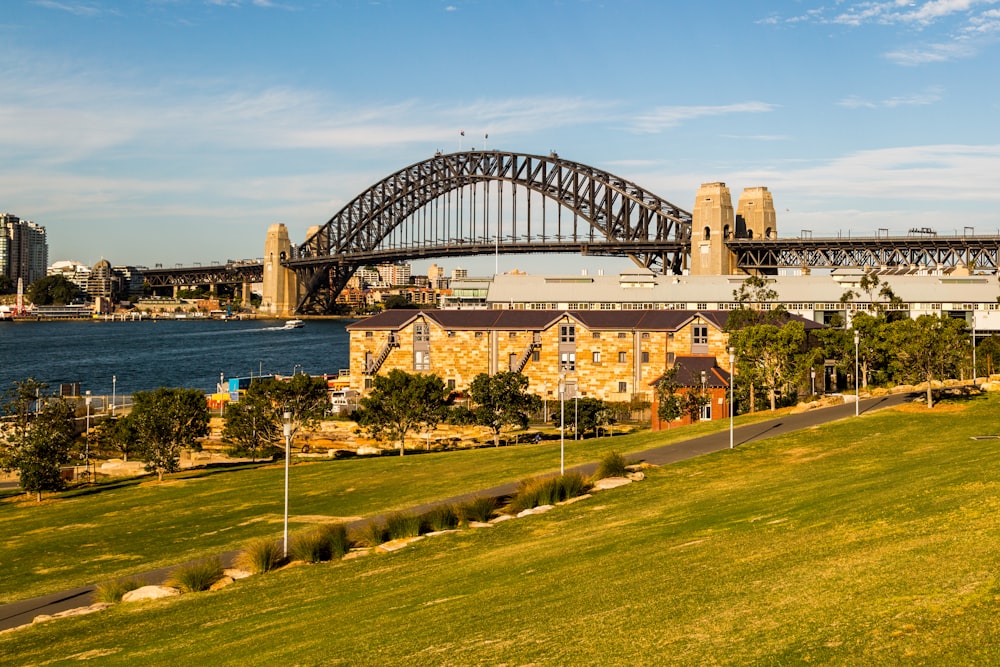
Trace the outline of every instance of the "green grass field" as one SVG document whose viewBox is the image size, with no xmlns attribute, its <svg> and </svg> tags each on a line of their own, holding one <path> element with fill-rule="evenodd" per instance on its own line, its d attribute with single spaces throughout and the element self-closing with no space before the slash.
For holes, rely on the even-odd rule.
<svg viewBox="0 0 1000 667">
<path fill-rule="evenodd" d="M 284 466 L 281 462 L 271 465 L 252 465 L 187 471 L 158 483 L 154 476 L 127 480 L 66 492 L 37 504 L 33 497 L 8 495 L 0 505 L 0 604 L 105 581 L 235 549 L 254 537 L 281 536 L 283 516 Z M 559 469 L 559 442 L 550 440 L 536 445 L 350 460 L 314 460 L 294 464 L 290 472 L 290 530 L 335 517 L 369 517 Z M 624 451 L 635 451 L 728 426 L 728 422 L 713 422 L 664 434 L 640 433 L 597 440 L 566 441 L 567 466 L 596 460 L 611 447 Z"/>
<path fill-rule="evenodd" d="M 399 552 L 327 564 L 294 567 L 242 581 L 217 592 L 190 594 L 172 600 L 119 606 L 91 616 L 57 621 L 0 635 L 0 657 L 13 664 L 38 664 L 92 658 L 103 664 L 498 664 L 957 665 L 1000 664 L 1000 586 L 996 573 L 1000 552 L 1000 440 L 973 440 L 972 436 L 997 433 L 998 395 L 942 404 L 931 411 L 911 407 L 875 413 L 654 470 L 646 480 L 540 515 L 421 541 Z M 486 486 L 535 451 L 511 448 L 405 459 L 352 462 L 355 492 L 334 484 L 345 462 L 296 467 L 297 476 L 315 469 L 328 486 L 298 498 L 314 514 L 372 514 L 351 499 L 354 494 L 385 508 L 460 491 L 462 484 Z M 278 474 L 258 470 L 201 477 L 173 485 L 200 494 L 205 514 L 225 513 L 229 520 L 203 526 L 193 518 L 197 504 L 150 485 L 120 490 L 119 506 L 136 511 L 128 498 L 143 497 L 154 506 L 131 524 L 139 534 L 146 522 L 172 524 L 182 533 L 219 531 L 241 513 L 228 508 L 255 504 L 266 492 L 279 513 L 278 495 L 250 483 L 234 489 L 233 477 Z M 52 528 L 37 534 L 58 533 L 60 505 L 105 503 L 104 493 L 30 508 L 3 508 L 6 527 L 9 513 L 48 514 Z M 109 505 L 92 510 L 95 526 L 108 522 Z M 10 551 L 3 552 L 3 578 L 8 581 Z M 596 441 L 591 456 L 609 448 Z"/>
</svg>

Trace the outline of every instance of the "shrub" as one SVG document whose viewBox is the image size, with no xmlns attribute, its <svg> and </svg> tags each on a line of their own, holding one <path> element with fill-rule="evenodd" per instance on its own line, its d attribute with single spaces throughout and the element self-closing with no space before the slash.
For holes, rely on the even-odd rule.
<svg viewBox="0 0 1000 667">
<path fill-rule="evenodd" d="M 284 559 L 282 547 L 280 541 L 264 538 L 260 538 L 249 543 L 237 557 L 236 566 L 256 574 L 265 573 L 275 569 L 281 565 Z"/>
<path fill-rule="evenodd" d="M 136 579 L 126 578 L 100 584 L 96 587 L 94 598 L 96 602 L 115 603 L 120 602 L 124 594 L 137 589 L 145 585 L 143 581 Z"/>
<path fill-rule="evenodd" d="M 602 479 L 612 477 L 624 477 L 627 473 L 627 464 L 623 455 L 615 450 L 607 453 L 602 457 L 594 474 L 594 479 Z"/>
<path fill-rule="evenodd" d="M 447 505 L 440 505 L 432 508 L 425 512 L 421 517 L 422 527 L 426 527 L 428 531 L 441 531 L 455 528 L 459 522 L 459 518 L 454 507 Z"/>
<path fill-rule="evenodd" d="M 296 534 L 290 539 L 289 552 L 293 559 L 316 563 L 341 558 L 350 548 L 345 526 L 338 524 L 324 524 Z"/>
<path fill-rule="evenodd" d="M 184 592 L 197 592 L 207 590 L 217 581 L 223 577 L 224 569 L 219 557 L 214 557 L 179 566 L 172 571 L 167 581 L 168 585 L 178 588 Z"/>
<path fill-rule="evenodd" d="M 386 518 L 386 524 L 385 528 L 390 540 L 416 536 L 420 534 L 421 522 L 421 517 L 415 514 L 404 512 L 398 512 L 390 515 Z"/>
<path fill-rule="evenodd" d="M 587 491 L 589 485 L 580 473 L 572 472 L 564 475 L 541 478 L 533 478 L 520 482 L 516 492 L 509 504 L 507 510 L 515 514 L 521 511 L 543 505 L 551 505 L 576 496 L 581 495 Z"/>
<path fill-rule="evenodd" d="M 498 504 L 496 498 L 489 496 L 480 496 L 462 504 L 459 508 L 460 519 L 463 521 L 469 521 L 488 522 L 495 514 Z"/>
<path fill-rule="evenodd" d="M 352 541 L 370 547 L 376 547 L 386 541 L 386 531 L 383 525 L 377 520 L 373 520 L 368 522 L 359 528 Z"/>
</svg>

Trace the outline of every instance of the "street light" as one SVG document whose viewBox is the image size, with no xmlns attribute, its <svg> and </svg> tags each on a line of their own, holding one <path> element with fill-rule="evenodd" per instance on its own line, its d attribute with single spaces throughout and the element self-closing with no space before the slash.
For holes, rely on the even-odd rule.
<svg viewBox="0 0 1000 667">
<path fill-rule="evenodd" d="M 701 385 L 701 399 L 703 402 L 705 398 L 706 388 L 706 371 L 702 370 L 700 373 Z M 699 419 L 700 420 L 704 418 L 704 405 L 702 404 L 700 408 L 701 412 Z"/>
<path fill-rule="evenodd" d="M 560 408 L 560 474 L 564 475 L 564 437 L 565 415 L 565 407 L 564 403 L 565 393 L 565 374 L 560 374 L 559 386 Z"/>
<path fill-rule="evenodd" d="M 859 416 L 859 404 L 860 400 L 858 371 L 859 367 L 859 333 L 855 330 L 854 334 L 855 356 L 855 372 L 856 416 Z"/>
<path fill-rule="evenodd" d="M 815 391 L 815 383 L 816 373 L 815 368 L 810 368 L 811 386 L 811 396 L 815 396 L 816 392 Z"/>
<path fill-rule="evenodd" d="M 115 415 L 116 397 L 116 375 L 113 375 L 113 389 L 112 398 L 111 413 L 113 419 Z"/>
<path fill-rule="evenodd" d="M 289 464 L 290 456 L 291 412 L 286 410 L 283 414 L 283 432 L 285 440 L 285 447 L 286 451 L 285 462 L 284 495 L 284 521 L 283 544 L 283 557 L 287 559 L 288 545 L 288 518 L 289 496 Z"/>
<path fill-rule="evenodd" d="M 575 391 L 574 396 L 574 440 L 579 440 L 578 421 L 578 395 Z"/>
<path fill-rule="evenodd" d="M 87 413 L 86 418 L 85 458 L 86 474 L 88 481 L 90 481 L 89 460 L 89 444 L 90 422 L 90 413 L 92 397 L 90 390 L 87 390 L 85 396 L 85 401 Z"/>
<path fill-rule="evenodd" d="M 735 373 L 735 347 L 729 347 L 730 377 L 730 398 L 729 403 L 730 433 L 729 445 L 732 450 L 734 447 L 734 395 Z"/>
</svg>

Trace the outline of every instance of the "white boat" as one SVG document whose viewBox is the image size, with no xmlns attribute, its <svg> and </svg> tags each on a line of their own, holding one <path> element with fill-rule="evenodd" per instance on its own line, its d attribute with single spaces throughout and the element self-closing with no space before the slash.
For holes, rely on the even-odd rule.
<svg viewBox="0 0 1000 667">
<path fill-rule="evenodd" d="M 286 320 L 282 329 L 292 329 L 301 328 L 304 326 L 304 322 L 298 319 Z"/>
</svg>

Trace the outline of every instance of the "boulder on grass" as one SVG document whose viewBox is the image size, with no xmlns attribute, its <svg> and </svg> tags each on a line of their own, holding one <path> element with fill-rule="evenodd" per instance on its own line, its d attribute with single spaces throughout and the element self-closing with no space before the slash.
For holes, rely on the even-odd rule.
<svg viewBox="0 0 1000 667">
<path fill-rule="evenodd" d="M 180 594 L 180 590 L 173 587 L 165 586 L 147 585 L 125 593 L 122 597 L 122 602 L 133 602 L 145 600 L 152 600 L 176 596 Z"/>
</svg>

